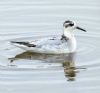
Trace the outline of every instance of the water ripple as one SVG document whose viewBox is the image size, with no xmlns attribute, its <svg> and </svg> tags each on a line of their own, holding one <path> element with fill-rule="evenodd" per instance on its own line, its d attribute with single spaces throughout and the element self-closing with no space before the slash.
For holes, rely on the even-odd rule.
<svg viewBox="0 0 100 93">
<path fill-rule="evenodd" d="M 10 0 L 9 2 L 6 0 L 4 1 L 0 1 L 0 14 L 1 12 L 0 19 L 0 64 L 0 93 L 25 93 L 29 92 L 31 93 L 34 91 L 37 93 L 43 92 L 44 93 L 52 92 L 53 93 L 62 93 L 60 92 L 67 93 L 65 92 L 72 93 L 76 91 L 78 92 L 76 93 L 88 93 L 99 93 L 100 91 L 100 72 L 99 74 L 100 68 L 100 34 L 99 29 L 100 31 L 100 14 L 99 12 L 100 8 L 99 4 L 99 0 L 86 0 L 82 1 L 78 0 L 73 1 L 71 0 L 62 0 L 64 1 L 56 0 L 48 0 L 50 1 L 44 0 L 16 0 Z M 8 42 L 12 40 L 31 40 L 43 37 L 56 36 L 60 36 L 62 33 L 62 22 L 68 19 L 73 20 L 77 22 L 78 25 L 82 26 L 87 29 L 87 33 L 80 32 L 75 30 L 75 34 L 77 39 L 77 50 L 76 54 L 70 54 L 53 56 L 51 55 L 45 55 L 31 53 L 27 52 L 24 51 L 15 47 L 10 46 Z"/>
</svg>

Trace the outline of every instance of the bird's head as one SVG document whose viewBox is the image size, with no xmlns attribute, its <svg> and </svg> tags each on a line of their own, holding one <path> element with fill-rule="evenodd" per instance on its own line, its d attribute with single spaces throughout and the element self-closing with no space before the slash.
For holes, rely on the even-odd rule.
<svg viewBox="0 0 100 93">
<path fill-rule="evenodd" d="M 71 32 L 76 29 L 86 32 L 86 30 L 76 25 L 77 24 L 73 21 L 68 20 L 64 22 L 63 25 L 65 31 L 70 31 L 68 32 L 72 31 Z"/>
</svg>

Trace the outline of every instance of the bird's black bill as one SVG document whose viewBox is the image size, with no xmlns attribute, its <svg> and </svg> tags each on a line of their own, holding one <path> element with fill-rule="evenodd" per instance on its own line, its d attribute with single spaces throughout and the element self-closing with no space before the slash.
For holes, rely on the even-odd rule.
<svg viewBox="0 0 100 93">
<path fill-rule="evenodd" d="M 86 32 L 86 30 L 77 26 L 76 29 L 82 30 L 82 31 Z"/>
</svg>

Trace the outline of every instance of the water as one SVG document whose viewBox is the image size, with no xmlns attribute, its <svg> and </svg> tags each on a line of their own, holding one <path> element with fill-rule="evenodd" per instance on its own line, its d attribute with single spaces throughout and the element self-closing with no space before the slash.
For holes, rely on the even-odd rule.
<svg viewBox="0 0 100 93">
<path fill-rule="evenodd" d="M 0 93 L 34 93 L 32 92 L 39 93 L 67 93 L 65 92 L 71 93 L 75 92 L 76 93 L 99 93 L 100 91 L 100 72 L 99 74 L 100 66 L 100 41 L 99 43 L 100 37 L 100 31 L 99 33 L 100 27 L 100 5 L 99 0 L 8 0 L 1 0 L 0 3 Z M 25 51 L 10 45 L 9 41 L 13 40 L 17 40 L 26 41 L 35 39 L 43 37 L 53 36 L 56 35 L 60 36 L 62 33 L 62 23 L 68 19 L 73 20 L 77 22 L 77 24 L 86 29 L 87 33 L 82 32 L 80 31 L 76 31 L 75 33 L 77 40 L 78 45 L 77 46 L 77 52 L 73 54 L 59 55 L 50 55 L 40 54 L 25 52 Z"/>
</svg>

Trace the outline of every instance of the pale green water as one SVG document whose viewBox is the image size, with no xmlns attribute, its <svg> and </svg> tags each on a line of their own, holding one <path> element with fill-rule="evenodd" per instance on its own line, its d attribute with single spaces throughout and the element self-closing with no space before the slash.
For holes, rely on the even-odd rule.
<svg viewBox="0 0 100 93">
<path fill-rule="evenodd" d="M 100 91 L 100 72 L 99 74 L 100 66 L 100 31 L 99 33 L 100 27 L 100 5 L 99 0 L 8 0 L 1 0 L 0 3 L 0 93 L 99 93 Z M 31 40 L 36 39 L 42 37 L 46 37 L 56 35 L 60 36 L 62 33 L 62 23 L 68 19 L 73 20 L 77 22 L 77 24 L 86 29 L 87 33 L 82 32 L 80 31 L 76 31 L 75 35 L 76 35 L 78 45 L 77 48 L 77 53 L 73 54 L 59 55 L 53 55 L 37 54 L 26 52 L 20 49 L 10 45 L 9 44 L 8 42 L 12 40 Z M 13 62 L 11 63 L 10 64 L 11 59 L 8 58 L 13 58 Z"/>
</svg>

